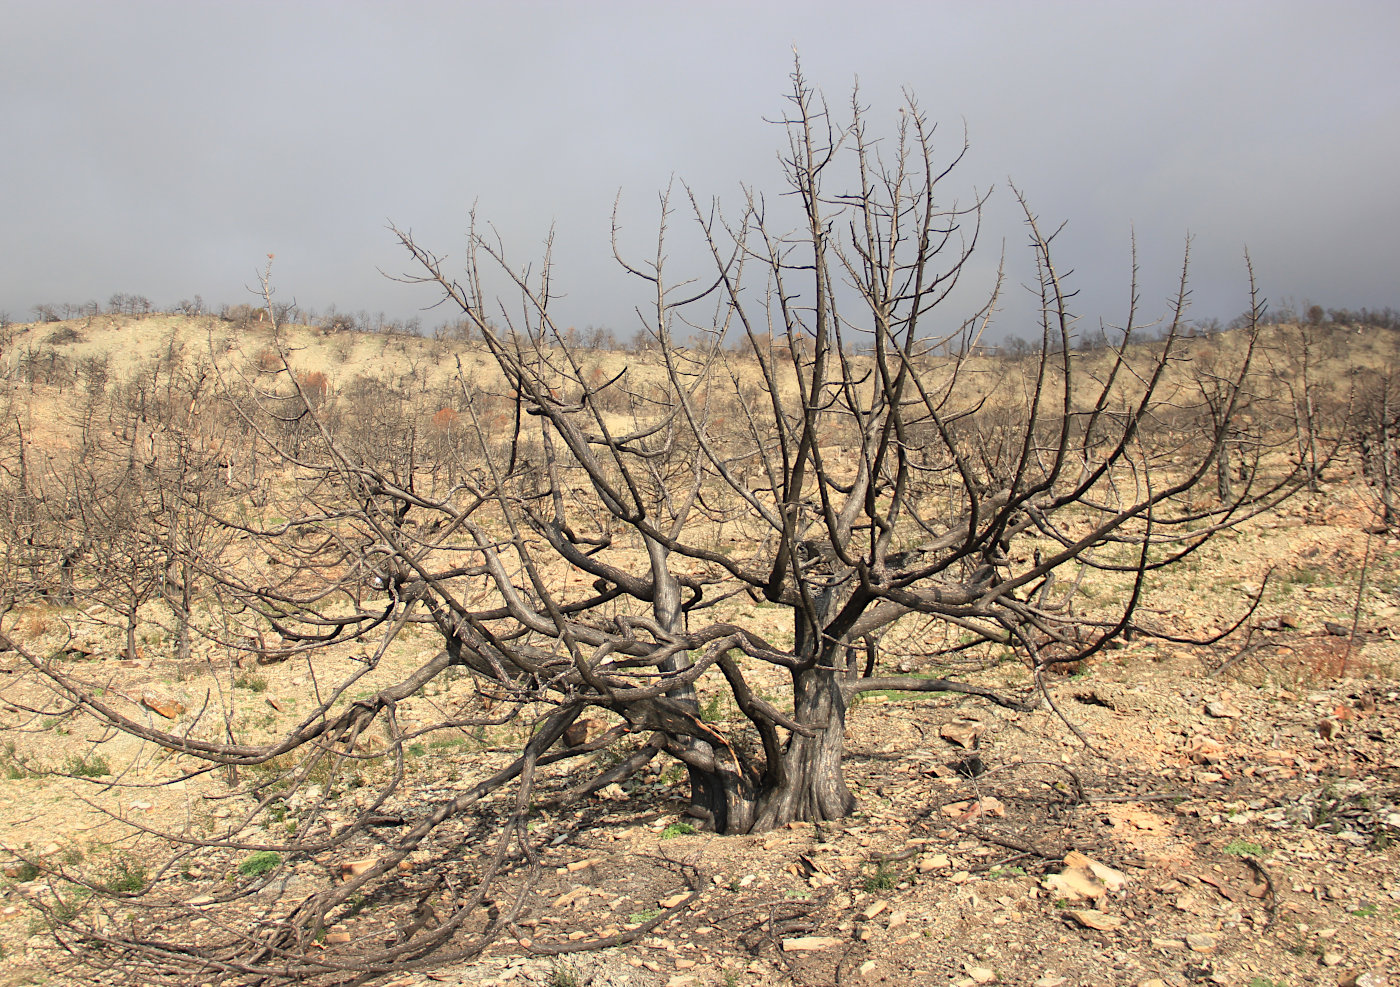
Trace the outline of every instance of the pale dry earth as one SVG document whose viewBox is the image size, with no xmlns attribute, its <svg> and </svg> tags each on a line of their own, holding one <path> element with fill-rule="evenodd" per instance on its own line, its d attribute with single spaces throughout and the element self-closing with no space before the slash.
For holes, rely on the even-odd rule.
<svg viewBox="0 0 1400 987">
<path fill-rule="evenodd" d="M 1394 630 L 1400 628 L 1400 541 L 1362 534 L 1366 505 L 1342 482 L 1212 546 L 1201 559 L 1158 582 L 1142 622 L 1174 633 L 1204 633 L 1227 625 L 1270 565 L 1278 566 L 1253 625 L 1255 649 L 1239 657 L 1242 634 L 1207 650 L 1140 639 L 1050 686 L 1059 711 L 1011 712 L 974 699 L 869 697 L 851 711 L 849 773 L 860 811 L 843 825 L 736 837 L 678 833 L 683 788 L 673 773 L 605 792 L 581 810 L 544 817 L 546 869 L 518 931 L 528 943 L 558 944 L 614 933 L 676 905 L 690 868 L 702 892 L 637 944 L 558 959 L 540 957 L 508 936 L 474 963 L 387 978 L 389 984 L 940 984 L 1117 984 L 1334 985 L 1366 972 L 1395 979 L 1400 968 L 1400 688 Z M 41 775 L 5 780 L 5 843 L 42 862 L 80 850 L 90 858 L 143 847 L 112 815 L 155 826 L 220 828 L 246 805 L 214 774 L 175 782 L 186 770 L 126 741 L 60 730 L 10 719 L 18 754 L 35 766 L 96 749 L 117 773 L 83 781 Z M 509 750 L 505 736 L 434 743 L 411 758 L 412 783 L 390 808 L 406 813 L 452 793 L 454 777 Z M 85 630 L 113 696 L 176 696 L 195 715 L 213 681 L 158 657 L 130 663 L 103 656 L 101 637 Z M 61 983 L 41 929 L 13 878 L 0 911 L 5 983 Z M 243 721 L 270 732 L 292 721 L 309 672 L 292 664 L 253 669 L 232 697 Z M 1122 874 L 1123 887 L 1077 902 L 1046 883 L 1074 850 Z M 208 850 L 184 862 L 191 895 L 230 879 L 239 857 Z M 327 949 L 394 920 L 391 904 L 327 936 Z M 1368 562 L 1355 645 L 1323 626 L 1352 619 L 1363 554 Z M 420 699 L 425 708 L 470 700 L 470 682 L 460 678 Z M 36 688 L 6 655 L 7 701 Z M 971 731 L 984 772 L 972 779 L 958 772 Z M 1023 683 L 1015 668 L 1001 667 L 982 677 L 1009 690 Z M 63 614 L 33 612 L 23 618 L 65 635 Z M 750 605 L 732 615 L 762 625 L 765 608 Z M 291 881 L 319 879 L 313 867 Z"/>
</svg>

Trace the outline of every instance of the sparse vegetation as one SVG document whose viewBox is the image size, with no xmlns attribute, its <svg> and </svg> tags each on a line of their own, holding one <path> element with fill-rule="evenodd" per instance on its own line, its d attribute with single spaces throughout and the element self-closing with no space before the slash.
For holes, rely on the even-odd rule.
<svg viewBox="0 0 1400 987">
<path fill-rule="evenodd" d="M 257 851 L 245 858 L 238 866 L 238 872 L 245 877 L 259 877 L 274 870 L 281 864 L 282 858 L 279 853 L 272 851 Z"/>
</svg>

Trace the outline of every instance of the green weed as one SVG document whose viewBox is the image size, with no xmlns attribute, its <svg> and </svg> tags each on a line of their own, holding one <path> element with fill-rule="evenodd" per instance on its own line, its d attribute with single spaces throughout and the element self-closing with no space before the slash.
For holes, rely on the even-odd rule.
<svg viewBox="0 0 1400 987">
<path fill-rule="evenodd" d="M 684 835 L 694 835 L 696 831 L 694 827 L 690 824 L 682 822 L 678 822 L 667 825 L 660 835 L 660 839 L 668 839 Z"/>
<path fill-rule="evenodd" d="M 40 868 L 32 862 L 24 861 L 20 863 L 15 874 L 12 879 L 20 883 L 31 881 L 37 878 L 41 873 Z"/>
<path fill-rule="evenodd" d="M 69 757 L 64 763 L 62 771 L 70 776 L 96 778 L 110 774 L 110 765 L 106 757 L 100 754 L 89 754 L 83 758 L 75 755 Z"/>
<path fill-rule="evenodd" d="M 577 969 L 571 965 L 561 962 L 557 962 L 551 972 L 548 982 L 549 987 L 583 987 L 584 982 Z"/>
<path fill-rule="evenodd" d="M 236 676 L 233 683 L 235 687 L 258 693 L 266 692 L 268 688 L 268 683 L 264 677 L 257 675 L 245 675 Z"/>
<path fill-rule="evenodd" d="M 129 854 L 121 854 L 114 857 L 111 863 L 109 872 L 98 884 L 103 890 L 113 894 L 130 894 L 142 890 L 148 882 L 148 872 L 146 866 L 135 857 Z"/>
<path fill-rule="evenodd" d="M 240 863 L 238 867 L 238 873 L 248 877 L 257 877 L 274 870 L 282 861 L 281 855 L 272 851 L 256 851 Z"/>
<path fill-rule="evenodd" d="M 897 876 L 882 862 L 873 874 L 867 875 L 863 883 L 864 890 L 868 892 L 893 890 L 897 884 Z"/>
<path fill-rule="evenodd" d="M 1241 839 L 1237 839 L 1223 847 L 1223 852 L 1236 856 L 1261 856 L 1265 853 L 1262 845 Z"/>
</svg>

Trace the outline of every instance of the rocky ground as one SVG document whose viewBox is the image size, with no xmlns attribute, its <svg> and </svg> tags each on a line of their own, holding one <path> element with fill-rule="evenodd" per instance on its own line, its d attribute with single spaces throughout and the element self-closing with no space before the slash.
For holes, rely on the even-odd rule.
<svg viewBox="0 0 1400 987">
<path fill-rule="evenodd" d="M 871 696 L 854 707 L 849 720 L 849 780 L 860 810 L 838 826 L 797 825 L 757 836 L 715 837 L 682 818 L 681 781 L 671 771 L 607 790 L 578 810 L 540 818 L 543 872 L 514 931 L 473 962 L 381 977 L 391 987 L 437 984 L 666 985 L 806 984 L 1233 985 L 1244 987 L 1400 984 L 1400 671 L 1393 631 L 1400 630 L 1400 542 L 1361 534 L 1358 514 L 1317 499 L 1224 542 L 1159 588 L 1142 615 L 1168 631 L 1200 633 L 1222 625 L 1275 562 L 1278 567 L 1249 629 L 1209 649 L 1139 639 L 1049 686 L 1057 708 L 1019 714 L 971 698 Z M 112 815 L 156 825 L 217 827 L 242 805 L 224 780 L 212 777 L 137 789 L 112 787 L 111 773 L 76 780 L 31 774 L 5 780 L 4 843 L 39 861 L 141 850 Z M 50 939 L 24 899 L 47 879 L 14 861 L 0 905 L 0 984 L 61 983 Z M 419 752 L 403 797 L 385 808 L 406 813 L 453 793 L 453 779 L 505 750 L 446 744 Z M 109 750 L 131 779 L 170 780 L 164 761 L 91 744 L 95 738 L 36 728 L 19 739 L 33 753 L 39 733 L 54 759 L 69 750 Z M 182 863 L 190 895 L 213 894 L 236 878 L 240 856 L 208 849 Z M 112 687 L 159 702 L 162 690 L 197 692 L 198 683 L 165 684 L 152 665 L 111 663 Z M 298 689 L 293 669 L 269 669 L 266 686 L 243 697 L 276 727 Z M 400 922 L 402 907 L 386 905 L 330 930 L 320 948 L 334 950 Z M 620 947 L 550 955 L 654 921 L 661 921 L 638 941 Z M 344 854 L 323 866 L 330 871 L 355 863 Z M 315 881 L 314 866 L 286 880 Z M 0 659 L 11 677 L 19 667 L 10 654 Z M 1369 580 L 1357 597 L 1362 562 Z"/>
</svg>

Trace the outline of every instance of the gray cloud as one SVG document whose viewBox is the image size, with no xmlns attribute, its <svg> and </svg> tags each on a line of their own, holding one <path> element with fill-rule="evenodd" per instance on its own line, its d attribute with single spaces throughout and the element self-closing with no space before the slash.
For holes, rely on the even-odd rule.
<svg viewBox="0 0 1400 987">
<path fill-rule="evenodd" d="M 475 202 L 521 261 L 533 257 L 553 223 L 563 321 L 631 329 L 640 296 L 613 264 L 607 242 L 613 196 L 622 189 L 628 245 L 652 248 L 658 191 L 674 176 L 737 204 L 740 181 L 776 193 L 781 132 L 763 121 L 781 114 L 794 43 L 808 73 L 839 108 L 857 75 L 877 128 L 894 119 L 902 87 L 914 91 L 955 150 L 965 121 L 973 150 L 950 184 L 963 201 L 995 184 L 978 270 L 988 272 L 1004 239 L 1013 257 L 1024 238 L 1006 180 L 1015 180 L 1047 223 L 1069 220 L 1062 246 L 1086 319 L 1122 319 L 1130 232 L 1137 230 L 1147 301 L 1156 309 L 1171 289 L 1185 236 L 1192 233 L 1196 314 L 1227 318 L 1245 308 L 1242 251 L 1248 244 L 1267 296 L 1358 307 L 1400 304 L 1393 273 L 1400 246 L 1400 198 L 1390 174 L 1400 146 L 1400 80 L 1391 49 L 1400 32 L 1400 9 L 1385 3 L 878 3 L 399 3 L 11 2 L 5 5 L 5 71 L 0 80 L 0 200 L 7 232 L 0 309 L 25 318 L 34 304 L 142 292 L 161 305 L 198 292 L 209 300 L 236 301 L 269 251 L 282 297 L 404 316 L 435 299 L 377 274 L 404 268 L 385 221 L 411 227 L 430 247 L 459 256 L 468 211 Z M 1029 334 L 1012 304 L 1002 331 Z M 676 264 L 694 257 L 677 225 Z"/>
</svg>

